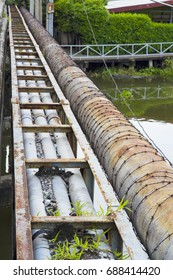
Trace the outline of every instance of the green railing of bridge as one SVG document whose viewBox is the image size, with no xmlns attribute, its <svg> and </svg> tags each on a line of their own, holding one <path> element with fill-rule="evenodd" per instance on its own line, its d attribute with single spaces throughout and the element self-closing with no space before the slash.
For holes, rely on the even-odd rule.
<svg viewBox="0 0 173 280">
<path fill-rule="evenodd" d="M 127 44 L 110 44 L 106 45 L 102 44 L 96 45 L 61 45 L 64 50 L 73 58 L 75 59 L 80 58 L 103 57 L 107 58 L 125 56 L 130 57 L 151 56 L 172 56 L 173 54 L 173 42 L 160 42 L 156 43 L 149 43 Z"/>
</svg>

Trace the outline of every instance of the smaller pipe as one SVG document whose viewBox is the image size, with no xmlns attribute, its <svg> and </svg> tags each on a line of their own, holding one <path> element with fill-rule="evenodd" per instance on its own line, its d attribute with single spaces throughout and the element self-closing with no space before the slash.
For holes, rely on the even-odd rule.
<svg viewBox="0 0 173 280">
<path fill-rule="evenodd" d="M 54 194 L 56 199 L 57 205 L 58 210 L 59 210 L 61 215 L 64 216 L 69 216 L 72 211 L 71 206 L 71 205 L 68 194 L 67 187 L 65 183 L 60 176 L 53 176 L 52 182 Z"/>
</svg>

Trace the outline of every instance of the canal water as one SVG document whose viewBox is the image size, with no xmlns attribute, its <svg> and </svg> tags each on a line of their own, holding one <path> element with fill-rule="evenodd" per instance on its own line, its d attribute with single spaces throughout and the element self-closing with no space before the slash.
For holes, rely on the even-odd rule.
<svg viewBox="0 0 173 280">
<path fill-rule="evenodd" d="M 12 225 L 13 223 L 12 219 L 13 215 L 13 209 L 11 201 L 12 200 L 10 197 L 11 193 L 9 190 L 9 186 L 6 190 L 4 189 L 7 188 L 7 185 L 5 185 L 5 188 L 3 187 L 3 192 L 1 189 L 1 195 L 6 196 L 2 198 L 1 199 L 1 204 L 5 203 L 5 205 L 1 205 L 0 210 L 0 260 L 5 260 L 12 259 L 13 251 L 12 253 L 13 233 Z M 4 176 L 4 174 L 7 178 L 10 174 L 11 172 L 11 130 L 10 128 L 3 129 L 2 145 L 1 154 L 1 175 Z"/>
<path fill-rule="evenodd" d="M 155 144 L 158 149 L 162 151 L 166 158 L 173 164 L 173 81 L 165 81 L 161 79 L 132 78 L 128 78 L 114 77 L 115 82 L 113 82 L 111 78 L 106 80 L 99 78 L 91 78 L 98 87 L 112 100 L 114 104 L 132 123 L 138 130 L 151 141 Z"/>
<path fill-rule="evenodd" d="M 1 198 L 0 196 L 0 260 L 7 260 L 13 258 L 13 249 L 12 251 L 13 243 L 13 215 L 12 192 L 12 185 L 10 189 L 10 187 L 11 173 L 12 169 L 11 158 L 12 153 L 11 152 L 11 121 L 10 117 L 11 111 L 11 104 L 10 100 L 11 100 L 10 78 L 10 73 L 7 67 L 6 68 L 5 82 L 4 97 L 3 116 L 4 120 L 1 124 L 2 133 L 2 137 L 0 143 L 1 144 L 0 151 L 0 160 L 1 164 L 0 165 L 1 169 L 0 171 L 2 183 L 2 188 L 0 191 Z"/>
</svg>

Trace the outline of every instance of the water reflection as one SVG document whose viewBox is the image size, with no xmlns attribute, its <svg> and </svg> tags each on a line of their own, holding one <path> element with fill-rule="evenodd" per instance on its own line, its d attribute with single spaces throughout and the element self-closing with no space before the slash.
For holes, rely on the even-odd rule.
<svg viewBox="0 0 173 280">
<path fill-rule="evenodd" d="M 8 175 L 9 171 L 9 153 L 10 155 L 9 151 L 10 153 L 10 148 L 8 144 L 6 147 L 6 158 L 5 169 L 5 173 L 7 173 Z"/>
<path fill-rule="evenodd" d="M 168 160 L 172 163 L 173 163 L 173 124 L 171 123 L 167 123 L 159 121 L 153 120 L 146 120 L 144 119 L 140 120 L 130 119 L 131 123 L 146 137 L 143 130 L 143 128 L 149 137 L 150 137 L 157 147 L 159 147 Z M 140 126 L 139 124 L 140 122 Z"/>
<path fill-rule="evenodd" d="M 95 84 L 112 100 L 115 105 L 124 115 L 130 119 L 134 126 L 136 126 L 141 132 L 143 135 L 143 129 L 139 125 L 138 120 L 140 121 L 141 125 L 150 137 L 163 152 L 168 159 L 173 163 L 173 81 L 166 81 L 159 79 L 150 80 L 142 79 L 120 79 L 116 80 L 117 85 L 119 90 L 122 92 L 126 89 L 132 93 L 131 97 L 126 100 L 131 110 L 131 112 L 118 94 L 116 86 L 111 79 L 105 81 L 105 80 L 98 78 L 93 80 Z M 136 119 L 137 120 L 133 119 L 135 114 Z M 133 116 L 132 111 L 134 114 Z"/>
<path fill-rule="evenodd" d="M 137 87 L 133 88 L 129 87 L 121 88 L 121 92 L 128 92 L 132 94 L 129 97 L 129 99 L 134 100 L 138 100 L 157 99 L 164 99 L 173 98 L 173 88 L 171 87 L 162 87 L 159 85 L 156 87 Z M 115 89 L 114 95 L 115 96 L 111 95 L 114 101 L 115 100 L 122 99 L 122 97 L 119 92 L 118 89 Z"/>
<path fill-rule="evenodd" d="M 11 159 L 10 161 L 11 155 L 11 131 L 9 129 L 5 129 L 3 130 L 2 141 L 2 152 L 1 157 L 2 155 L 1 168 L 1 175 L 5 175 L 10 174 L 10 163 Z"/>
</svg>

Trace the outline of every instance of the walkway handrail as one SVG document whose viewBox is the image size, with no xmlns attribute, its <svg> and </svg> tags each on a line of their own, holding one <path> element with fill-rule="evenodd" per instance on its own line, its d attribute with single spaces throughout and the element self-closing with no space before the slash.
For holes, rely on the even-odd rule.
<svg viewBox="0 0 173 280">
<path fill-rule="evenodd" d="M 89 58 L 90 57 L 98 57 L 103 56 L 101 57 L 118 56 L 127 56 L 150 55 L 159 55 L 168 54 L 172 55 L 173 53 L 173 42 L 157 42 L 155 43 L 145 43 L 123 44 L 101 44 L 95 45 L 97 44 L 89 45 L 91 44 L 85 45 L 61 45 L 61 46 L 70 56 L 75 58 L 84 56 Z"/>
</svg>

